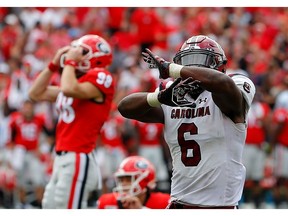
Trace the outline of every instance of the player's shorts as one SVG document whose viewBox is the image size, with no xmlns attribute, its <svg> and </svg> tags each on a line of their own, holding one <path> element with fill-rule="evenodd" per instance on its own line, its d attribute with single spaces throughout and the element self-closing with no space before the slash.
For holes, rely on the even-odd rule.
<svg viewBox="0 0 288 216">
<path fill-rule="evenodd" d="M 12 163 L 13 167 L 16 172 L 17 178 L 17 185 L 21 187 L 25 187 L 30 183 L 34 186 L 44 186 L 45 184 L 45 166 L 41 161 L 37 155 L 32 151 L 26 151 L 26 149 L 20 145 L 16 145 L 13 151 L 13 155 L 11 163 Z"/>
<path fill-rule="evenodd" d="M 87 202 L 90 194 L 92 191 L 101 189 L 102 185 L 100 170 L 98 166 L 93 152 L 87 154 L 83 153 L 67 152 L 59 152 L 59 155 L 56 155 L 53 166 L 53 170 L 51 178 L 45 189 L 44 195 L 42 203 L 43 208 L 56 209 L 74 209 L 87 208 L 88 204 Z"/>
<path fill-rule="evenodd" d="M 264 176 L 265 156 L 265 152 L 259 146 L 250 144 L 246 144 L 244 147 L 243 156 L 243 163 L 246 169 L 246 179 L 258 181 L 262 179 Z"/>
<path fill-rule="evenodd" d="M 275 167 L 275 176 L 277 177 L 281 177 L 288 178 L 288 147 L 286 147 L 278 143 L 275 147 L 274 155 Z"/>
<path fill-rule="evenodd" d="M 157 181 L 167 181 L 168 179 L 168 168 L 163 156 L 162 146 L 152 146 L 141 144 L 139 148 L 139 155 L 142 156 L 150 161 L 155 166 L 156 172 L 156 177 Z"/>
</svg>

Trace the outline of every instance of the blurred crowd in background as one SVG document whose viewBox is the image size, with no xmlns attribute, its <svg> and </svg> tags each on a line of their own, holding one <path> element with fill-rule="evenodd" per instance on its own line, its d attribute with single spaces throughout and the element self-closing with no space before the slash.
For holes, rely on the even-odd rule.
<svg viewBox="0 0 288 216">
<path fill-rule="evenodd" d="M 156 165 L 158 185 L 157 190 L 170 193 L 171 160 L 169 151 L 162 136 L 163 126 L 158 124 L 145 124 L 123 118 L 117 111 L 117 104 L 125 95 L 138 91 L 154 91 L 159 82 L 157 69 L 149 69 L 142 59 L 141 51 L 147 48 L 170 62 L 184 41 L 193 35 L 205 34 L 220 43 L 228 59 L 228 73 L 243 73 L 250 77 L 257 87 L 257 94 L 248 115 L 248 132 L 243 161 L 247 169 L 247 179 L 239 208 L 288 208 L 288 8 L 255 8 L 238 7 L 232 8 L 214 7 L 192 8 L 180 7 L 147 8 L 101 7 L 61 8 L 56 7 L 48 8 L 15 8 L 1 7 L 0 13 L 0 208 L 39 208 L 44 188 L 51 174 L 54 151 L 55 136 L 54 132 L 57 115 L 52 104 L 44 102 L 31 104 L 28 100 L 28 90 L 36 76 L 47 66 L 57 49 L 86 34 L 97 34 L 106 39 L 113 47 L 113 63 L 110 68 L 117 82 L 117 91 L 109 120 L 105 124 L 97 142 L 96 152 L 102 172 L 103 190 L 92 195 L 90 204 L 92 209 L 99 193 L 111 192 L 115 185 L 113 175 L 121 160 L 130 155 L 142 155 Z M 14 118 L 19 115 L 25 119 L 37 118 L 39 128 L 26 127 L 27 140 L 34 138 L 34 143 L 28 146 L 12 138 L 11 132 L 17 123 Z M 61 74 L 54 73 L 51 84 L 59 85 Z M 38 160 L 30 160 L 32 155 Z"/>
</svg>

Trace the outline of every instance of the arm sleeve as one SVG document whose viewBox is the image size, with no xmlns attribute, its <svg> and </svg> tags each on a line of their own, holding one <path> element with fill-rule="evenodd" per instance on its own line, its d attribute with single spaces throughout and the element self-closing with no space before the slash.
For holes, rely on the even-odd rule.
<svg viewBox="0 0 288 216">
<path fill-rule="evenodd" d="M 99 89 L 103 94 L 106 94 L 110 92 L 114 87 L 114 83 L 112 75 L 107 71 L 105 70 L 95 70 L 91 72 L 86 74 L 81 80 L 83 81 L 81 82 L 85 81 L 89 82 Z"/>
<path fill-rule="evenodd" d="M 250 107 L 254 97 L 256 90 L 254 83 L 247 77 L 243 75 L 239 74 L 236 74 L 232 76 L 231 77 L 237 86 L 241 91 L 244 98 L 248 106 L 248 108 Z"/>
</svg>

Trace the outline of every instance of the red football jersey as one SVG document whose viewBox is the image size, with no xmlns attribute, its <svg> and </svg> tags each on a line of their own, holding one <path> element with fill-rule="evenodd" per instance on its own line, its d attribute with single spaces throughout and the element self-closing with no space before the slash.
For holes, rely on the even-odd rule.
<svg viewBox="0 0 288 216">
<path fill-rule="evenodd" d="M 163 130 L 164 125 L 159 123 L 145 123 L 137 121 L 134 121 L 134 124 L 136 128 L 137 128 L 139 133 L 139 137 L 140 145 L 143 144 L 153 146 L 160 145 L 160 137 L 162 136 Z"/>
<path fill-rule="evenodd" d="M 279 123 L 284 123 L 284 126 L 281 132 L 278 136 L 277 138 L 277 142 L 281 143 L 284 146 L 288 147 L 288 110 L 287 110 L 283 108 L 279 108 L 275 110 L 274 109 L 273 118 L 274 123 L 278 124 Z"/>
<path fill-rule="evenodd" d="M 124 119 L 120 114 L 115 116 L 110 116 L 105 123 L 102 128 L 101 133 L 101 142 L 108 147 L 115 148 L 113 147 L 118 147 L 123 149 L 124 151 L 125 147 L 124 144 L 122 140 L 122 135 L 120 130 L 123 126 L 124 122 Z"/>
<path fill-rule="evenodd" d="M 258 103 L 253 103 L 250 108 L 248 114 L 248 126 L 247 131 L 246 144 L 255 144 L 260 146 L 265 140 L 266 138 L 265 131 L 263 127 L 262 120 L 268 116 L 270 111 L 270 107 L 266 103 L 256 102 Z"/>
<path fill-rule="evenodd" d="M 104 103 L 98 103 L 92 99 L 86 100 L 69 97 L 66 97 L 61 91 L 59 94 L 56 101 L 56 108 L 59 114 L 59 118 L 56 133 L 56 151 L 68 151 L 88 153 L 92 151 L 96 146 L 96 140 L 102 126 L 107 119 L 109 114 L 114 93 L 114 82 L 111 73 L 103 68 L 97 68 L 89 71 L 78 80 L 80 83 L 85 82 L 90 82 L 100 90 L 104 97 Z"/>
<path fill-rule="evenodd" d="M 36 150 L 38 146 L 39 138 L 41 132 L 45 124 L 45 120 L 43 115 L 35 115 L 32 120 L 28 121 L 24 119 L 20 112 L 16 112 L 11 116 L 10 125 L 10 129 L 11 131 L 15 131 L 15 136 L 13 141 L 15 144 L 22 145 L 28 150 Z"/>
<path fill-rule="evenodd" d="M 169 194 L 158 192 L 151 192 L 149 197 L 145 205 L 145 207 L 152 209 L 165 209 L 169 202 L 170 196 Z M 109 194 L 104 194 L 101 196 L 99 198 L 97 202 L 98 209 L 118 209 L 119 207 L 117 203 L 117 199 L 115 198 L 118 196 L 112 193 L 107 193 Z"/>
</svg>

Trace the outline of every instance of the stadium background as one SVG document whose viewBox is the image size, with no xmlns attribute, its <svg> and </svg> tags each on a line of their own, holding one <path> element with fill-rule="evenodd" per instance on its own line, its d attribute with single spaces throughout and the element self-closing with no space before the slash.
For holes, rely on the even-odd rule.
<svg viewBox="0 0 288 216">
<path fill-rule="evenodd" d="M 228 67 L 230 72 L 240 72 L 247 73 L 256 85 L 259 99 L 268 105 L 272 116 L 278 95 L 287 89 L 288 84 L 282 81 L 287 80 L 288 72 L 287 50 L 288 46 L 288 9 L 275 7 L 264 8 L 248 7 L 178 8 L 173 7 L 155 8 L 118 8 L 114 7 L 48 8 L 16 8 L 1 7 L 0 12 L 0 156 L 0 208 L 17 208 L 16 190 L 17 180 L 11 164 L 11 145 L 9 145 L 9 131 L 8 124 L 11 113 L 20 109 L 23 101 L 27 99 L 28 90 L 35 77 L 48 64 L 56 50 L 85 34 L 97 34 L 107 39 L 113 48 L 114 60 L 110 69 L 117 82 L 117 93 L 114 100 L 116 105 L 122 97 L 132 92 L 146 90 L 152 91 L 158 84 L 157 73 L 153 70 L 148 70 L 141 58 L 141 50 L 147 47 L 167 60 L 171 60 L 181 44 L 192 35 L 204 34 L 216 39 L 222 46 L 228 58 Z M 263 182 L 271 182 L 266 185 L 261 208 L 275 208 L 273 189 L 275 185 L 275 176 L 273 176 L 273 158 L 271 152 L 269 132 L 269 128 L 261 147 L 265 153 L 266 172 Z M 48 180 L 51 173 L 51 162 L 53 158 L 53 137 L 48 137 L 43 133 L 40 140 L 39 149 Z M 129 155 L 137 154 L 133 135 L 130 130 L 133 123 L 122 119 L 119 123 L 123 129 L 121 137 L 124 150 Z M 35 105 L 35 111 L 44 115 L 46 120 L 46 125 L 53 133 L 57 115 L 52 104 L 40 103 Z M 33 193 L 29 193 L 34 187 L 27 182 L 27 196 L 31 202 L 29 208 L 36 208 L 33 204 Z M 169 174 L 171 170 L 169 155 L 163 148 Z M 60 74 L 54 74 L 52 84 L 59 84 Z M 114 105 L 113 116 L 119 118 Z M 109 182 L 107 191 L 111 189 L 113 182 Z M 104 145 L 99 138 L 97 146 Z M 91 207 L 97 197 L 97 193 L 92 200 Z M 240 202 L 244 209 L 245 199 Z M 288 208 L 287 202 L 281 208 Z M 288 110 L 287 102 L 283 105 Z"/>
</svg>

